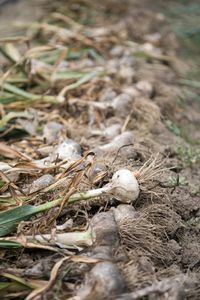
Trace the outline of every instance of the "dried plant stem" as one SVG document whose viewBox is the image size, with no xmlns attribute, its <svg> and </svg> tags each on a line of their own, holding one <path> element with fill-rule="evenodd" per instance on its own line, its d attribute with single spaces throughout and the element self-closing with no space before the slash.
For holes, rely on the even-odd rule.
<svg viewBox="0 0 200 300">
<path fill-rule="evenodd" d="M 90 227 L 85 231 L 61 233 L 53 235 L 51 234 L 40 234 L 27 236 L 19 237 L 12 237 L 0 238 L 0 241 L 9 241 L 16 242 L 20 244 L 25 246 L 27 243 L 27 247 L 29 243 L 38 243 L 42 245 L 56 244 L 60 245 L 64 248 L 66 248 L 69 246 L 89 246 L 93 244 L 93 233 L 91 227 Z"/>
</svg>

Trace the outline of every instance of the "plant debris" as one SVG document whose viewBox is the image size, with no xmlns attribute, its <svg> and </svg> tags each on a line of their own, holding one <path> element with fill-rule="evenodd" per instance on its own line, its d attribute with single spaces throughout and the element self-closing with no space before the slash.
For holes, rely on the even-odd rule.
<svg viewBox="0 0 200 300">
<path fill-rule="evenodd" d="M 162 6 L 159 1 L 151 5 L 148 1 L 110 0 L 105 3 L 87 0 L 47 2 L 46 0 L 38 0 L 31 14 L 32 1 L 28 4 L 23 0 L 12 2 L 0 0 L 2 31 L 0 35 L 0 158 L 0 240 L 1 256 L 0 279 L 0 299 L 69 299 L 73 300 L 112 299 L 125 300 L 138 299 L 199 299 L 200 292 L 199 277 L 199 208 L 199 120 L 200 112 L 198 103 L 192 100 L 197 96 L 199 85 L 197 80 L 188 79 L 186 72 L 193 62 L 183 62 L 178 56 L 179 43 L 169 26 L 167 17 L 161 13 Z M 21 13 L 13 23 L 14 15 L 20 9 Z"/>
</svg>

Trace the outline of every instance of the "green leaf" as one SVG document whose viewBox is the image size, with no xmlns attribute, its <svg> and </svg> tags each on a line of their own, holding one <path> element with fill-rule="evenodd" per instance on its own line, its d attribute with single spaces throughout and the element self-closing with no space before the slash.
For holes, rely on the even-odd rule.
<svg viewBox="0 0 200 300">
<path fill-rule="evenodd" d="M 58 98 L 62 99 L 65 95 L 67 91 L 72 90 L 77 88 L 81 85 L 88 82 L 94 78 L 98 75 L 100 75 L 100 73 L 94 72 L 90 72 L 92 73 L 88 73 L 83 76 L 74 83 L 71 84 L 64 87 L 61 91 L 58 96 Z"/>
<path fill-rule="evenodd" d="M 10 282 L 0 282 L 0 293 L 1 291 L 1 290 L 6 289 L 10 286 Z"/>
<path fill-rule="evenodd" d="M 54 78 L 54 79 L 59 80 L 75 79 L 79 79 L 88 74 L 89 73 L 78 71 L 61 71 L 63 72 L 59 71 L 61 72 L 55 73 Z"/>
<path fill-rule="evenodd" d="M 0 92 L 0 103 L 3 104 L 7 104 L 17 101 L 17 97 L 14 95 L 13 94 Z"/>
<path fill-rule="evenodd" d="M 24 206 L 16 207 L 16 208 L 5 211 L 0 213 L 0 236 L 4 236 L 8 234 L 16 228 L 16 226 L 20 221 L 25 220 L 29 217 L 33 215 L 35 212 L 37 207 L 35 207 L 30 205 L 26 205 Z"/>
<path fill-rule="evenodd" d="M 25 286 L 19 282 L 13 281 L 9 282 L 0 282 L 0 295 L 2 300 L 4 296 L 7 297 L 3 299 L 11 299 L 14 297 L 9 297 L 9 294 L 7 293 L 15 293 L 22 292 L 26 290 L 30 291 L 30 288 L 29 288 Z M 4 278 L 3 280 L 5 280 Z"/>
<path fill-rule="evenodd" d="M 166 127 L 172 132 L 176 135 L 179 136 L 181 135 L 181 131 L 179 127 L 173 122 L 170 120 L 166 120 L 165 123 Z"/>
<path fill-rule="evenodd" d="M 3 127 L 5 127 L 7 124 L 8 123 L 13 119 L 18 118 L 20 117 L 29 119 L 32 118 L 32 115 L 26 112 L 9 112 L 9 113 L 5 115 L 1 120 L 0 118 L 0 128 Z"/>
<path fill-rule="evenodd" d="M 21 57 L 19 52 L 15 46 L 11 43 L 6 43 L 6 44 L 0 47 L 0 51 L 4 56 L 10 60 L 11 60 L 11 62 L 17 63 L 20 59 Z"/>
<path fill-rule="evenodd" d="M 85 83 L 89 81 L 95 77 L 97 76 L 97 72 L 90 72 L 92 73 L 88 73 L 83 76 L 76 82 L 67 86 L 67 90 L 71 90 L 76 88 Z"/>
<path fill-rule="evenodd" d="M 19 243 L 14 241 L 0 240 L 0 248 L 19 248 L 23 246 Z"/>
<path fill-rule="evenodd" d="M 30 217 L 35 214 L 40 213 L 47 210 L 57 206 L 62 202 L 62 198 L 59 198 L 49 202 L 46 202 L 37 206 L 27 205 L 25 205 L 8 210 L 0 213 L 0 237 L 4 236 L 12 232 L 20 221 L 28 219 Z M 70 196 L 67 203 L 73 203 L 82 200 L 90 199 L 91 198 L 100 196 L 102 193 L 106 191 L 101 188 L 97 189 L 91 190 L 85 192 L 79 193 L 74 194 Z"/>
<path fill-rule="evenodd" d="M 0 81 L 0 86 L 3 90 L 4 91 L 8 92 L 14 95 L 15 96 L 19 96 L 21 100 L 30 100 L 35 101 L 39 100 L 43 101 L 42 100 L 49 103 L 57 103 L 56 97 L 55 96 L 47 95 L 36 95 L 26 91 L 20 88 L 16 87 L 16 86 L 9 83 L 3 82 Z"/>
<path fill-rule="evenodd" d="M 11 281 L 17 283 L 21 286 L 26 289 L 33 289 L 38 287 L 30 282 L 32 282 L 32 280 L 27 280 L 21 277 L 14 275 L 15 274 L 6 273 L 2 272 L 4 273 L 0 273 L 0 276 L 4 277 L 8 279 L 13 280 Z"/>
<path fill-rule="evenodd" d="M 10 209 L 6 211 L 1 212 L 0 215 L 0 237 L 4 236 L 8 234 L 14 230 L 20 221 L 26 220 L 33 215 L 51 208 L 56 206 L 60 203 L 61 199 L 60 199 L 49 202 L 47 202 L 43 204 L 36 206 L 29 205 L 25 205 Z"/>
<path fill-rule="evenodd" d="M 33 100 L 37 99 L 37 96 L 28 92 L 25 91 L 15 86 L 8 83 L 4 83 L 6 82 L 2 83 L 1 82 L 2 89 L 6 91 L 22 97 L 24 99 L 28 99 Z"/>
</svg>

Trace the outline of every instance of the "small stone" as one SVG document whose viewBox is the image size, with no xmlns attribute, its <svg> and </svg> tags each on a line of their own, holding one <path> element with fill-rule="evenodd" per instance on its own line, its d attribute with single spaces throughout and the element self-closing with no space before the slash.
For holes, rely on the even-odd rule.
<svg viewBox="0 0 200 300">
<path fill-rule="evenodd" d="M 54 183 L 55 179 L 54 178 L 51 174 L 46 174 L 42 176 L 33 182 L 29 188 L 29 193 L 32 193 L 40 190 L 46 187 L 47 187 L 53 183 Z"/>
</svg>

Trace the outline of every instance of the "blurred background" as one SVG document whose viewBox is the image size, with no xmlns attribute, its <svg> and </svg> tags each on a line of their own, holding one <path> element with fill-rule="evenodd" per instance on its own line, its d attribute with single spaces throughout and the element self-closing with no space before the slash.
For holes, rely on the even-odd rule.
<svg viewBox="0 0 200 300">
<path fill-rule="evenodd" d="M 0 0 L 0 38 L 16 37 L 24 34 L 23 28 L 15 25 L 21 22 L 32 21 L 40 18 L 49 12 L 56 10 L 60 11 L 68 9 L 71 13 L 81 9 L 83 17 L 82 22 L 85 24 L 93 22 L 96 17 L 96 12 L 89 10 L 87 12 L 87 5 L 92 5 L 93 8 L 104 10 L 109 19 L 109 14 L 116 14 L 116 17 L 121 18 L 128 12 L 132 16 L 136 17 L 139 11 L 143 11 L 145 13 L 150 11 L 163 14 L 167 19 L 167 21 L 163 27 L 158 29 L 166 31 L 171 29 L 183 46 L 176 49 L 178 54 L 185 59 L 191 59 L 197 63 L 199 68 L 200 60 L 199 54 L 200 40 L 200 1 L 178 0 L 170 0 L 166 1 L 158 0 L 112 0 L 102 1 L 101 5 L 98 1 L 73 1 L 58 1 L 36 0 Z M 189 75 L 194 78 L 195 78 L 200 76 L 198 68 Z M 176 48 L 175 41 L 170 40 L 172 42 L 167 46 Z M 137 34 L 133 32 L 134 37 L 139 38 L 140 32 Z M 149 26 L 153 28 L 153 24 L 150 22 Z M 144 22 L 149 23 L 147 18 Z M 134 22 L 135 18 L 131 21 Z M 167 44 L 169 41 L 167 38 Z M 142 16 L 137 16 L 139 18 Z"/>
</svg>

